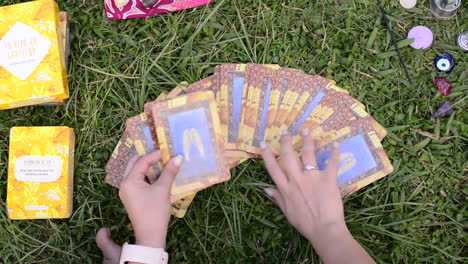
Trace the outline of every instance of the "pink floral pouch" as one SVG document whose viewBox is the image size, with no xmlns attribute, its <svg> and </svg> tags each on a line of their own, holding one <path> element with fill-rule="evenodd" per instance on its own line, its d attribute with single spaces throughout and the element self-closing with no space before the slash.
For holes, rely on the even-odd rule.
<svg viewBox="0 0 468 264">
<path fill-rule="evenodd" d="M 160 14 L 196 7 L 210 3 L 213 0 L 152 0 L 156 4 L 152 7 L 146 9 L 143 5 L 143 0 L 104 0 L 105 8 L 107 13 L 107 17 L 114 20 L 123 19 L 140 18 L 144 18 L 154 16 Z"/>
</svg>

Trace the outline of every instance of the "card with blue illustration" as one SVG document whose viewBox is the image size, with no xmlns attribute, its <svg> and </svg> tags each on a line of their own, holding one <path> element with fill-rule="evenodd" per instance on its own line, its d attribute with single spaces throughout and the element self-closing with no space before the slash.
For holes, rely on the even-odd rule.
<svg viewBox="0 0 468 264">
<path fill-rule="evenodd" d="M 287 92 L 291 90 L 293 86 L 297 86 L 297 84 L 302 82 L 300 75 L 301 71 L 294 69 L 284 68 L 280 68 L 277 73 L 275 78 L 273 80 L 271 95 L 270 103 L 268 107 L 268 110 L 265 128 L 264 139 L 265 142 L 271 142 L 272 138 L 275 134 L 274 124 L 278 111 L 283 100 Z M 283 113 L 282 115 L 282 111 L 285 110 L 285 105 L 283 105 L 280 112 L 279 116 L 287 117 Z"/>
<path fill-rule="evenodd" d="M 380 141 L 384 139 L 387 133 L 384 127 L 382 126 L 365 111 L 354 99 L 349 96 L 342 96 L 338 105 L 335 105 L 336 109 L 333 115 L 329 116 L 326 120 L 321 120 L 323 115 L 311 115 L 304 123 L 302 127 L 309 129 L 311 135 L 318 140 L 325 140 L 329 137 L 330 133 L 335 133 L 339 131 L 348 130 L 352 129 L 358 125 L 355 124 L 362 124 L 376 132 Z M 297 134 L 293 138 L 293 144 L 297 145 L 301 145 L 301 136 Z M 315 125 L 318 119 L 320 121 L 320 125 Z"/>
<path fill-rule="evenodd" d="M 219 110 L 221 126 L 225 143 L 225 147 L 228 149 L 236 149 L 236 145 L 242 113 L 241 114 L 242 106 L 242 99 L 245 95 L 246 89 L 244 89 L 246 64 L 224 64 L 217 67 L 219 70 L 219 81 L 220 87 L 219 94 L 220 101 Z"/>
<path fill-rule="evenodd" d="M 286 69 L 282 70 L 283 74 L 280 78 L 284 81 L 286 79 L 290 80 L 288 84 L 287 88 L 284 92 L 280 97 L 280 101 L 276 111 L 275 116 L 270 128 L 267 133 L 267 140 L 272 146 L 279 145 L 279 140 L 283 130 L 285 130 L 285 124 L 286 120 L 292 116 L 296 116 L 297 113 L 293 112 L 293 108 L 296 104 L 299 97 L 302 93 L 305 86 L 303 85 L 305 80 L 304 79 L 307 75 L 300 71 L 291 69 Z"/>
<path fill-rule="evenodd" d="M 133 117 L 126 121 L 126 131 L 124 134 L 128 136 L 132 141 L 132 147 L 135 151 L 137 155 L 142 156 L 159 149 L 159 146 L 156 135 L 151 132 L 152 123 L 147 119 L 147 115 L 144 113 Z M 179 199 L 171 204 L 171 214 L 176 217 L 181 218 L 185 215 L 196 194 L 197 193 L 189 193 L 185 195 L 178 197 Z M 155 101 L 159 101 L 172 98 L 180 94 L 185 93 L 185 87 L 189 84 L 185 82 L 182 82 L 168 93 L 162 93 L 157 97 Z M 159 176 L 162 169 L 162 163 L 160 162 L 150 168 L 147 175 L 148 181 L 153 184 Z M 126 167 L 127 162 L 123 163 Z M 126 169 L 124 168 L 121 173 Z"/>
<path fill-rule="evenodd" d="M 296 102 L 292 107 L 292 112 L 296 114 L 292 115 L 288 115 L 286 119 L 283 124 L 280 128 L 282 130 L 286 130 L 293 136 L 297 134 L 308 117 L 311 116 L 320 104 L 325 101 L 324 98 L 326 98 L 328 94 L 328 90 L 323 86 L 316 83 L 314 78 L 306 78 L 302 84 L 302 91 L 298 98 Z"/>
<path fill-rule="evenodd" d="M 139 115 L 128 119 L 126 123 L 129 136 L 132 138 L 135 149 L 139 156 L 142 156 L 153 152 L 159 148 L 157 140 L 153 138 L 151 134 L 150 125 L 147 120 L 146 115 L 143 113 Z M 176 217 L 183 218 L 189 206 L 193 200 L 196 193 L 191 193 L 183 196 L 179 199 L 171 204 L 171 214 Z M 162 163 L 158 162 L 156 165 L 151 166 L 147 174 L 148 181 L 153 184 L 158 179 L 162 169 Z M 175 94 L 179 94 L 181 91 L 174 89 L 172 95 L 169 92 L 168 96 L 171 96 Z"/>
<path fill-rule="evenodd" d="M 316 158 L 318 166 L 322 170 L 326 168 L 330 155 L 332 146 L 334 142 L 338 142 L 340 146 L 340 162 L 338 176 L 338 184 L 343 196 L 347 195 L 391 173 L 393 168 L 381 144 L 378 136 L 376 132 L 365 127 L 357 127 L 352 131 L 343 135 L 339 133 L 335 134 L 331 140 L 325 141 L 318 141 Z"/>
<path fill-rule="evenodd" d="M 216 67 L 216 69 L 219 74 L 219 90 L 217 98 L 219 99 L 219 111 L 221 127 L 225 144 L 226 151 L 225 153 L 227 157 L 240 159 L 249 158 L 249 154 L 244 151 L 237 148 L 237 140 L 240 128 L 242 104 L 242 99 L 245 95 L 247 89 L 244 89 L 246 71 L 246 64 L 224 64 Z"/>
<path fill-rule="evenodd" d="M 250 153 L 256 154 L 260 154 L 260 143 L 265 140 L 265 136 L 268 118 L 268 110 L 272 102 L 272 91 L 279 89 L 273 86 L 274 82 L 277 77 L 280 67 L 277 65 L 267 65 L 247 64 L 248 68 L 248 77 L 245 84 L 246 93 L 247 93 L 244 104 L 240 127 L 242 132 L 239 138 L 238 136 L 238 147 Z"/>
<path fill-rule="evenodd" d="M 142 113 L 138 115 L 128 119 L 126 122 L 127 131 L 132 139 L 136 150 L 139 156 L 143 156 L 152 152 L 156 151 L 158 148 L 157 138 L 152 134 L 150 127 L 150 123 L 148 122 L 146 114 Z M 154 183 L 160 175 L 162 168 L 162 163 L 160 162 L 152 166 L 151 166 L 147 174 L 147 177 L 150 183 Z"/>
<path fill-rule="evenodd" d="M 254 81 L 258 78 L 258 75 L 255 75 L 256 70 L 260 65 L 250 63 L 246 65 L 244 83 L 243 91 L 241 99 L 241 106 L 239 110 L 240 115 L 240 119 L 238 131 L 237 136 L 236 146 L 238 149 L 245 150 L 245 145 L 248 140 L 247 136 L 253 128 L 253 126 L 256 124 L 251 122 L 248 125 L 246 120 L 255 110 L 255 104 L 259 105 L 258 102 L 252 102 L 252 94 L 256 89 Z M 252 120 L 254 122 L 257 120 Z M 248 115 L 245 114 L 248 113 Z"/>
<path fill-rule="evenodd" d="M 196 192 L 215 184 L 226 181 L 230 178 L 230 172 L 224 156 L 224 145 L 217 108 L 215 101 L 215 94 L 211 91 L 205 91 L 201 92 L 196 92 L 176 97 L 172 99 L 157 103 L 151 107 L 154 123 L 156 129 L 161 151 L 163 164 L 166 164 L 173 156 L 180 155 L 184 157 L 184 161 L 176 178 L 171 191 L 171 202 L 177 200 L 177 197 L 192 192 Z"/>
<path fill-rule="evenodd" d="M 269 130 L 268 141 L 274 154 L 279 154 L 280 140 L 282 132 L 288 130 L 292 122 L 297 119 L 296 123 L 298 123 L 297 127 L 301 127 L 304 118 L 313 110 L 314 110 L 317 104 L 321 102 L 323 95 L 314 90 L 315 86 L 312 82 L 309 83 L 306 79 L 307 75 L 301 72 L 298 71 L 292 72 L 294 80 L 289 86 L 283 97 L 281 102 L 278 107 L 272 128 Z M 307 106 L 303 106 L 307 103 Z"/>
</svg>

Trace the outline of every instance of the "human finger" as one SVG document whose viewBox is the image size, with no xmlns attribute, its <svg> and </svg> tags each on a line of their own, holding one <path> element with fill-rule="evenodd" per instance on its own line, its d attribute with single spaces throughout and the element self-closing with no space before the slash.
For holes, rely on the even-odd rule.
<svg viewBox="0 0 468 264">
<path fill-rule="evenodd" d="M 331 153 L 327 166 L 326 170 L 326 174 L 328 177 L 332 177 L 337 181 L 338 172 L 340 160 L 340 148 L 338 143 L 334 142 L 332 148 Z"/>
<path fill-rule="evenodd" d="M 301 158 L 304 166 L 312 166 L 316 168 L 317 168 L 317 165 L 315 151 L 315 145 L 313 140 L 310 134 L 308 129 L 304 129 L 302 132 L 303 136 L 303 146 Z M 312 171 L 315 170 L 314 168 Z"/>
<path fill-rule="evenodd" d="M 280 155 L 282 166 L 287 175 L 290 180 L 295 177 L 296 178 L 302 176 L 302 170 L 297 157 L 292 143 L 292 139 L 288 132 L 284 131 L 282 134 L 280 145 L 281 143 L 281 148 Z"/>
<path fill-rule="evenodd" d="M 264 190 L 267 195 L 272 198 L 284 213 L 285 207 L 285 202 L 284 198 L 279 190 L 275 188 L 265 188 Z"/>
<path fill-rule="evenodd" d="M 170 190 L 171 187 L 179 171 L 183 161 L 183 157 L 181 155 L 177 155 L 177 156 L 172 158 L 166 165 L 163 170 L 160 177 L 159 178 L 156 182 L 155 185 L 160 186 L 166 189 Z"/>
<path fill-rule="evenodd" d="M 264 141 L 260 143 L 262 157 L 265 163 L 266 168 L 268 172 L 277 186 L 281 189 L 285 188 L 288 182 L 287 176 L 284 174 L 282 170 L 274 156 L 274 155 L 271 150 Z"/>
<path fill-rule="evenodd" d="M 155 151 L 139 158 L 135 163 L 135 164 L 132 169 L 128 172 L 128 174 L 127 178 L 133 180 L 141 181 L 145 181 L 146 175 L 147 174 L 150 167 L 155 164 L 161 159 L 161 155 L 160 151 Z"/>
</svg>

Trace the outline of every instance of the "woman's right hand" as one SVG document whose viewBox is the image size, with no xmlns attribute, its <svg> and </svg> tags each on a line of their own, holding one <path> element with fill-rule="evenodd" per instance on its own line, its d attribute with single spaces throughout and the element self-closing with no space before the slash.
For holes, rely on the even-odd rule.
<svg viewBox="0 0 468 264">
<path fill-rule="evenodd" d="M 265 162 L 266 167 L 273 180 L 277 184 L 277 189 L 271 188 L 265 189 L 265 192 L 274 199 L 289 221 L 299 232 L 311 242 L 320 238 L 323 234 L 333 230 L 346 230 L 343 205 L 341 195 L 337 183 L 337 176 L 340 152 L 338 145 L 334 145 L 331 151 L 331 155 L 326 170 L 319 170 L 316 160 L 314 143 L 312 137 L 308 134 L 308 130 L 303 130 L 303 140 L 304 144 L 302 154 L 302 163 L 298 160 L 292 144 L 292 140 L 290 134 L 284 134 L 281 138 L 280 165 L 267 145 L 262 144 L 262 156 Z M 313 166 L 310 171 L 303 168 L 306 166 Z"/>
<path fill-rule="evenodd" d="M 338 144 L 333 145 L 327 167 L 323 170 L 319 170 L 316 162 L 314 141 L 307 130 L 303 130 L 303 140 L 304 144 L 300 162 L 293 147 L 291 136 L 285 132 L 281 138 L 280 164 L 275 158 L 268 146 L 264 143 L 261 144 L 263 157 L 267 169 L 277 187 L 264 189 L 266 193 L 273 198 L 291 224 L 305 237 L 310 241 L 324 263 L 375 263 L 369 255 L 352 236 L 345 223 L 343 203 L 337 181 L 337 177 L 340 160 L 340 152 Z"/>
</svg>

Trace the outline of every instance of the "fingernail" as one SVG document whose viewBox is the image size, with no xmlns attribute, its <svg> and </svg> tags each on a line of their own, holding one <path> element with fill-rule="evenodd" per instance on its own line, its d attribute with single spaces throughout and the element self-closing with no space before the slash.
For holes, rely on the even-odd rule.
<svg viewBox="0 0 468 264">
<path fill-rule="evenodd" d="M 110 229 L 108 228 L 106 228 L 106 230 L 108 237 L 111 237 Z"/>
<path fill-rule="evenodd" d="M 309 131 L 307 128 L 302 130 L 302 135 L 305 136 L 309 135 Z"/>
<path fill-rule="evenodd" d="M 273 197 L 273 191 L 270 189 L 264 189 L 265 193 L 270 197 Z"/>
<path fill-rule="evenodd" d="M 281 133 L 282 136 L 287 135 L 289 133 L 288 130 L 282 130 Z"/>
<path fill-rule="evenodd" d="M 266 149 L 267 145 L 263 140 L 261 143 L 260 141 L 260 148 L 262 149 Z"/>
<path fill-rule="evenodd" d="M 178 167 L 182 164 L 183 160 L 183 156 L 179 155 L 177 155 L 174 159 L 174 165 L 176 165 Z"/>
<path fill-rule="evenodd" d="M 332 148 L 336 148 L 335 149 L 339 147 L 339 143 L 338 142 L 334 142 L 332 146 L 334 147 Z"/>
</svg>

